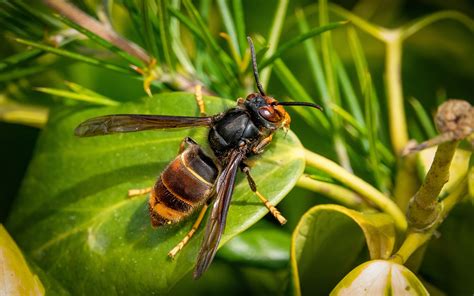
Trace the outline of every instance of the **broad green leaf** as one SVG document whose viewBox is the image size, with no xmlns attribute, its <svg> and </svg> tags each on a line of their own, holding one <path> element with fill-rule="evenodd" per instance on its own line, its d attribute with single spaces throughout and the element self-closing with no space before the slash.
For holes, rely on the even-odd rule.
<svg viewBox="0 0 474 296">
<path fill-rule="evenodd" d="M 409 269 L 402 265 L 388 261 L 380 260 L 374 260 L 362 264 L 350 272 L 335 288 L 330 295 L 418 295 L 430 295 L 420 281 Z"/>
<path fill-rule="evenodd" d="M 293 274 L 294 294 L 299 295 L 327 295 L 331 290 L 353 266 L 364 245 L 364 239 L 372 259 L 381 259 L 388 258 L 392 252 L 395 240 L 395 228 L 389 215 L 381 213 L 362 213 L 336 205 L 318 205 L 309 210 L 301 219 L 293 233 L 291 249 L 291 269 Z"/>
<path fill-rule="evenodd" d="M 4 225 L 0 224 L 0 285 L 0 295 L 44 295 L 45 291 L 43 286 L 37 275 L 33 274 L 20 250 L 3 226 Z"/>
<path fill-rule="evenodd" d="M 254 227 L 230 240 L 219 252 L 219 257 L 229 261 L 250 266 L 275 269 L 278 268 L 283 268 L 288 265 L 290 244 L 291 239 L 289 233 L 282 230 L 277 226 L 259 223 Z"/>
<path fill-rule="evenodd" d="M 203 233 L 203 226 L 173 262 L 166 255 L 187 234 L 196 216 L 175 225 L 152 229 L 147 207 L 147 197 L 127 198 L 127 191 L 132 188 L 144 188 L 152 185 L 163 168 L 176 156 L 179 144 L 184 137 L 188 136 L 205 145 L 206 128 L 142 132 L 87 138 L 75 138 L 72 131 L 83 120 L 99 115 L 119 113 L 146 113 L 150 114 L 195 115 L 199 114 L 193 95 L 182 93 L 170 93 L 148 98 L 145 102 L 73 112 L 69 109 L 54 111 L 37 144 L 36 151 L 16 204 L 12 211 L 8 225 L 19 244 L 42 268 L 75 294 L 122 293 L 131 295 L 156 293 L 163 294 L 193 269 Z M 277 204 L 294 185 L 304 168 L 304 153 L 298 140 L 291 132 L 287 134 L 278 133 L 262 157 L 256 160 L 252 172 L 259 189 L 273 204 Z M 239 176 L 234 194 L 222 243 L 248 228 L 266 214 L 267 210 L 250 190 L 245 179 Z M 234 103 L 219 98 L 205 97 L 206 110 L 208 114 L 218 113 Z"/>
</svg>

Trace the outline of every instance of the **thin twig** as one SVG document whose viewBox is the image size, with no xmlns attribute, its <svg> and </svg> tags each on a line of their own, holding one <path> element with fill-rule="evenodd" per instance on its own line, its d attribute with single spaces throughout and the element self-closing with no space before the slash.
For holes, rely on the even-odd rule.
<svg viewBox="0 0 474 296">
<path fill-rule="evenodd" d="M 379 191 L 371 185 L 343 168 L 333 161 L 306 149 L 305 152 L 306 164 L 311 167 L 318 169 L 328 174 L 333 178 L 339 181 L 361 195 L 365 199 L 375 204 L 378 208 L 392 216 L 392 217 L 397 228 L 401 233 L 405 231 L 407 227 L 407 222 L 403 213 L 391 199 Z"/>
<path fill-rule="evenodd" d="M 104 39 L 119 48 L 142 61 L 147 65 L 151 64 L 153 59 L 142 47 L 122 37 L 109 26 L 98 21 L 85 13 L 73 5 L 63 0 L 43 0 L 44 3 L 51 8 L 65 17 Z M 167 73 L 167 72 L 162 65 L 160 70 L 161 74 L 158 78 L 162 83 L 166 83 L 177 89 L 192 92 L 196 84 L 203 85 L 202 81 L 190 79 L 183 75 L 178 74 L 172 75 Z M 212 91 L 203 86 L 202 89 L 202 93 L 206 95 L 215 95 Z"/>
<path fill-rule="evenodd" d="M 138 58 L 148 65 L 151 61 L 151 57 L 138 45 L 122 37 L 114 31 L 107 28 L 108 27 L 83 12 L 72 4 L 62 0 L 42 0 L 45 4 L 62 15 L 90 31 L 111 43 L 128 53 Z"/>
</svg>

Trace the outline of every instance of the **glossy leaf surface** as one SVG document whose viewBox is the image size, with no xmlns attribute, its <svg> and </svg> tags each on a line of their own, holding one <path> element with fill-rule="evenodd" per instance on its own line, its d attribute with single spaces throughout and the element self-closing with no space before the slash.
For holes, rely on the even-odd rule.
<svg viewBox="0 0 474 296">
<path fill-rule="evenodd" d="M 0 295 L 44 295 L 45 293 L 44 287 L 36 274 L 32 273 L 20 250 L 3 226 L 0 223 L 0 291 Z"/>
<path fill-rule="evenodd" d="M 395 239 L 395 231 L 393 221 L 387 214 L 379 213 L 362 213 L 336 205 L 320 205 L 314 207 L 305 213 L 293 233 L 291 252 L 291 265 L 293 276 L 294 291 L 296 295 L 310 295 L 311 293 L 319 295 L 328 294 L 356 262 L 365 244 L 367 245 L 371 259 L 388 258 L 393 250 Z"/>
<path fill-rule="evenodd" d="M 206 128 L 159 131 L 151 131 L 86 138 L 73 137 L 74 128 L 81 122 L 89 118 L 107 114 L 132 113 L 195 116 L 199 113 L 192 94 L 174 93 L 147 98 L 145 103 L 136 103 L 104 108 L 92 108 L 81 111 L 59 110 L 53 113 L 37 144 L 36 153 L 32 161 L 21 191 L 8 222 L 8 227 L 25 252 L 37 261 L 42 268 L 66 287 L 71 287 L 73 294 L 115 293 L 119 294 L 160 293 L 167 291 L 193 268 L 203 233 L 203 226 L 173 262 L 166 255 L 185 235 L 191 228 L 195 215 L 179 224 L 153 229 L 150 224 L 146 196 L 129 199 L 126 194 L 129 189 L 152 186 L 160 172 L 176 155 L 180 142 L 187 135 L 202 144 L 206 143 Z M 292 132 L 278 133 L 261 158 L 255 160 L 252 172 L 259 189 L 275 205 L 291 190 L 304 168 L 304 157 L 301 144 Z M 222 243 L 248 228 L 266 214 L 267 210 L 250 190 L 245 179 L 239 174 Z M 233 106 L 234 102 L 212 97 L 205 97 L 206 113 L 214 114 Z"/>
</svg>

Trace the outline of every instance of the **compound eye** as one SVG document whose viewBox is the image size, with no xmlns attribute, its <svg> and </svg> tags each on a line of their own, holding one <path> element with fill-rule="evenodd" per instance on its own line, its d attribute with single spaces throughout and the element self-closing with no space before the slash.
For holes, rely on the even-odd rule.
<svg viewBox="0 0 474 296">
<path fill-rule="evenodd" d="M 258 112 L 262 117 L 271 122 L 276 122 L 280 120 L 280 116 L 279 116 L 272 107 L 271 109 L 268 107 L 261 107 L 263 108 L 259 108 Z"/>
</svg>

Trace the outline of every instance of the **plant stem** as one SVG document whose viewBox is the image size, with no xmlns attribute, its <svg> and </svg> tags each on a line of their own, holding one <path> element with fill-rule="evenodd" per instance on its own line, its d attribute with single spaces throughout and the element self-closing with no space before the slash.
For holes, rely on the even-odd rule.
<svg viewBox="0 0 474 296">
<path fill-rule="evenodd" d="M 362 199 L 360 195 L 339 185 L 329 183 L 316 180 L 307 175 L 303 174 L 298 180 L 296 185 L 298 186 L 326 196 L 347 207 L 355 209 L 361 209 L 368 208 L 367 203 Z"/>
<path fill-rule="evenodd" d="M 102 38 L 131 55 L 139 59 L 148 65 L 151 65 L 153 60 L 147 52 L 138 45 L 129 40 L 122 37 L 112 29 L 83 12 L 73 5 L 63 0 L 42 0 L 45 4 L 65 17 Z M 197 80 L 190 79 L 186 76 L 177 74 L 173 75 L 164 69 L 159 69 L 160 74 L 160 82 L 167 83 L 180 90 L 191 91 L 197 84 L 202 85 L 202 90 L 203 94 L 213 94 L 213 92 L 206 88 L 203 83 Z"/>
<path fill-rule="evenodd" d="M 378 208 L 392 216 L 392 217 L 397 228 L 400 232 L 404 232 L 407 227 L 407 223 L 405 216 L 393 201 L 375 188 L 363 180 L 349 172 L 331 160 L 305 149 L 305 156 L 307 165 L 323 171 L 328 174 L 333 178 L 341 182 L 351 188 L 369 201 L 374 203 Z"/>
<path fill-rule="evenodd" d="M 408 208 L 407 216 L 411 227 L 416 231 L 420 231 L 432 226 L 436 222 L 441 211 L 438 197 L 442 188 L 449 178 L 449 168 L 457 146 L 459 145 L 459 141 L 453 141 L 451 142 L 443 143 L 438 146 L 433 162 L 427 174 L 423 183 L 418 191 L 410 201 Z"/>
<path fill-rule="evenodd" d="M 417 155 L 412 154 L 398 160 L 397 172 L 395 178 L 395 184 L 393 192 L 394 199 L 399 208 L 404 212 L 406 211 L 410 198 L 415 194 L 418 189 L 420 185 L 420 181 L 417 172 L 417 168 L 416 164 L 417 160 Z"/>
<path fill-rule="evenodd" d="M 438 227 L 447 216 L 452 209 L 461 199 L 465 195 L 467 191 L 467 178 L 464 178 L 460 185 L 455 187 L 454 191 L 449 194 L 443 201 L 441 204 L 441 210 L 440 214 L 434 224 L 426 230 L 421 232 L 410 229 L 406 238 L 399 250 L 394 254 L 390 260 L 400 264 L 404 264 L 416 250 L 426 243 L 431 237 Z"/>
<path fill-rule="evenodd" d="M 41 128 L 46 124 L 48 117 L 48 109 L 44 107 L 31 105 L 21 104 L 12 101 L 2 97 L 0 97 L 0 121 L 13 123 L 17 124 L 21 124 L 34 127 Z"/>
<path fill-rule="evenodd" d="M 400 155 L 408 141 L 408 134 L 404 106 L 402 86 L 401 71 L 402 44 L 401 31 L 397 30 L 394 30 L 385 32 L 386 51 L 386 69 L 385 78 L 387 90 L 389 122 L 390 133 L 393 149 L 397 155 Z"/>
<path fill-rule="evenodd" d="M 63 0 L 42 0 L 46 5 L 63 15 L 67 18 L 106 40 L 128 53 L 138 58 L 147 64 L 151 62 L 150 56 L 140 47 L 132 42 L 121 37 L 114 31 L 107 28 L 101 23 L 83 12 L 73 5 Z"/>
</svg>

